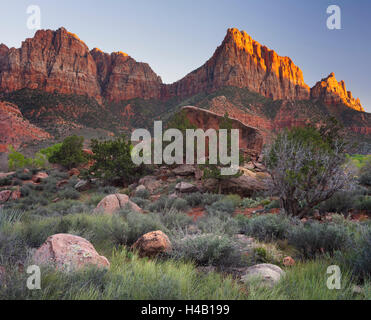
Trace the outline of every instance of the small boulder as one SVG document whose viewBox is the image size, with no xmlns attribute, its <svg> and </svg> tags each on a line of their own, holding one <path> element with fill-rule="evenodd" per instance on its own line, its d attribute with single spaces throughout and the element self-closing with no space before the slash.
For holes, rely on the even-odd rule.
<svg viewBox="0 0 371 320">
<path fill-rule="evenodd" d="M 6 271 L 5 267 L 1 266 L 0 267 L 0 284 L 4 282 L 5 282 L 6 278 Z"/>
<path fill-rule="evenodd" d="M 32 177 L 32 181 L 35 183 L 38 183 L 42 181 L 44 179 L 48 178 L 48 174 L 45 172 L 40 172 L 36 174 Z"/>
<path fill-rule="evenodd" d="M 247 283 L 253 280 L 260 280 L 262 285 L 266 287 L 272 287 L 279 282 L 281 278 L 285 275 L 285 272 L 279 267 L 275 265 L 271 264 L 260 264 L 247 268 L 245 274 L 241 278 L 242 282 Z"/>
<path fill-rule="evenodd" d="M 180 176 L 191 176 L 195 174 L 195 167 L 192 165 L 186 164 L 182 164 L 184 165 L 181 165 L 172 170 L 175 175 Z"/>
<path fill-rule="evenodd" d="M 161 231 L 154 231 L 143 235 L 133 244 L 132 249 L 137 250 L 140 257 L 153 257 L 159 255 L 157 254 L 168 252 L 172 250 L 172 246 L 168 236 Z"/>
<path fill-rule="evenodd" d="M 56 183 L 57 188 L 60 188 L 65 185 L 68 184 L 68 180 L 66 179 L 62 180 L 61 180 L 57 182 L 57 185 Z"/>
<path fill-rule="evenodd" d="M 130 200 L 128 196 L 124 194 L 113 194 L 107 196 L 100 201 L 97 206 L 94 212 L 103 212 L 108 214 L 112 214 L 116 211 L 120 209 L 127 208 L 125 207 L 130 206 L 132 210 L 138 212 L 142 212 L 142 210 L 138 205 L 131 201 Z"/>
<path fill-rule="evenodd" d="M 57 270 L 64 271 L 70 271 L 80 269 L 86 266 L 93 265 L 102 268 L 109 268 L 110 264 L 106 257 L 99 255 L 91 243 L 85 239 L 81 237 L 69 234 L 55 234 L 57 235 L 50 236 L 42 246 L 34 252 L 32 259 L 36 265 L 53 265 Z"/>
<path fill-rule="evenodd" d="M 162 187 L 162 181 L 158 180 L 157 179 L 155 176 L 145 176 L 139 180 L 139 185 L 144 185 L 147 190 L 152 194 Z"/>
<path fill-rule="evenodd" d="M 80 192 L 89 190 L 91 185 L 90 186 L 90 182 L 86 180 L 79 180 L 74 187 L 76 190 Z"/>
<path fill-rule="evenodd" d="M 76 168 L 72 168 L 68 173 L 70 177 L 73 176 L 78 176 L 80 175 L 80 171 Z"/>
<path fill-rule="evenodd" d="M 11 190 L 3 190 L 5 191 L 1 191 L 0 194 L 0 203 L 4 203 L 9 200 L 10 196 L 11 196 L 12 192 Z"/>
<path fill-rule="evenodd" d="M 288 256 L 284 258 L 283 261 L 283 265 L 286 266 L 291 266 L 295 265 L 295 261 L 292 257 Z"/>
<path fill-rule="evenodd" d="M 17 200 L 21 198 L 21 193 L 20 189 L 16 189 L 18 190 L 14 190 L 11 195 L 9 200 Z"/>
<path fill-rule="evenodd" d="M 140 185 L 136 187 L 135 192 L 138 192 L 146 190 L 146 187 L 144 185 Z"/>
<path fill-rule="evenodd" d="M 176 185 L 175 190 L 181 193 L 188 193 L 197 192 L 198 190 L 198 189 L 195 185 L 185 182 L 181 182 Z"/>
</svg>

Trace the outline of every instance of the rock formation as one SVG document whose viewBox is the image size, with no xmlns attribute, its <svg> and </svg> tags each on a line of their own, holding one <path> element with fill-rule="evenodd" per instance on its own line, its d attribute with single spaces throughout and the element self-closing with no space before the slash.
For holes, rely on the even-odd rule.
<svg viewBox="0 0 371 320">
<path fill-rule="evenodd" d="M 230 118 L 232 122 L 232 129 L 239 129 L 239 135 L 240 139 L 239 144 L 240 149 L 245 151 L 246 153 L 255 158 L 259 156 L 262 150 L 263 144 L 263 138 L 259 130 L 253 127 L 249 127 L 238 120 L 233 118 Z M 205 130 L 209 129 L 213 129 L 218 130 L 221 122 L 223 118 L 223 116 L 210 111 L 192 106 L 186 106 L 182 108 L 182 109 L 189 121 L 198 128 Z"/>
<path fill-rule="evenodd" d="M 97 71 L 98 81 L 104 96 L 107 100 L 116 102 L 139 97 L 144 98 L 154 98 L 159 99 L 161 90 L 162 81 L 160 77 L 155 74 L 148 64 L 136 62 L 133 58 L 122 52 L 117 52 L 110 54 L 104 53 L 96 48 L 91 51 L 91 53 L 97 65 Z"/>
<path fill-rule="evenodd" d="M 61 28 L 56 31 L 48 30 L 38 30 L 34 37 L 24 41 L 19 49 L 9 48 L 3 44 L 0 45 L 0 91 L 11 92 L 24 88 L 37 89 L 52 93 L 73 94 L 92 97 L 101 103 L 103 96 L 110 101 L 118 101 L 136 98 L 159 98 L 162 83 L 161 78 L 157 76 L 146 63 L 138 63 L 132 58 L 121 52 L 107 54 L 95 49 L 90 52 L 88 47 L 75 35 L 69 32 L 65 28 Z"/>
<path fill-rule="evenodd" d="M 315 99 L 319 99 L 323 101 L 326 105 L 332 105 L 343 104 L 355 110 L 364 112 L 365 111 L 362 106 L 359 98 L 355 99 L 352 95 L 351 91 L 346 90 L 345 82 L 342 79 L 339 83 L 336 79 L 334 73 L 331 73 L 328 77 L 323 79 L 314 86 L 311 90 L 311 97 Z"/>
<path fill-rule="evenodd" d="M 310 94 L 310 90 L 304 81 L 302 71 L 287 57 L 281 57 L 274 51 L 267 48 L 251 38 L 246 32 L 233 28 L 229 29 L 223 43 L 217 49 L 211 59 L 206 62 L 203 66 L 192 72 L 182 79 L 169 87 L 169 95 L 186 96 L 191 96 L 200 92 L 211 92 L 219 88 L 226 86 L 233 86 L 241 88 L 246 88 L 259 93 L 264 96 L 276 99 L 309 99 Z"/>
<path fill-rule="evenodd" d="M 33 261 L 39 265 L 46 265 L 50 264 L 60 271 L 71 271 L 89 266 L 95 266 L 99 268 L 109 268 L 110 264 L 106 257 L 99 255 L 91 243 L 85 239 L 71 234 L 57 234 L 49 237 L 46 241 L 33 255 Z"/>
<path fill-rule="evenodd" d="M 43 130 L 31 124 L 28 120 L 24 119 L 22 114 L 18 107 L 12 103 L 6 102 L 0 102 L 0 152 L 6 152 L 10 144 L 17 149 L 21 144 L 33 141 L 42 140 L 51 138 L 50 134 Z"/>
</svg>

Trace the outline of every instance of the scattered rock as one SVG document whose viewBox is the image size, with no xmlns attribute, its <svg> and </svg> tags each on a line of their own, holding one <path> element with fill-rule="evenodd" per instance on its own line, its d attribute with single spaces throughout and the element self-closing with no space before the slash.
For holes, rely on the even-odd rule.
<svg viewBox="0 0 371 320">
<path fill-rule="evenodd" d="M 21 193 L 20 189 L 16 189 L 18 190 L 14 190 L 11 195 L 9 199 L 10 200 L 17 200 L 21 198 Z"/>
<path fill-rule="evenodd" d="M 168 252 L 172 250 L 172 246 L 168 236 L 161 231 L 154 231 L 146 234 L 141 237 L 136 241 L 132 247 L 133 249 L 138 251 L 140 257 L 153 257 L 159 255 L 157 254 Z"/>
<path fill-rule="evenodd" d="M 175 190 L 181 193 L 188 193 L 197 192 L 198 190 L 198 189 L 195 185 L 185 182 L 181 182 L 176 185 Z"/>
<path fill-rule="evenodd" d="M 192 165 L 186 164 L 184 164 L 179 166 L 172 170 L 175 175 L 182 176 L 193 176 L 195 173 L 195 167 Z"/>
<path fill-rule="evenodd" d="M 70 271 L 82 268 L 89 265 L 94 265 L 100 268 L 110 268 L 110 263 L 104 256 L 100 256 L 90 242 L 83 238 L 78 236 L 67 234 L 57 234 L 49 237 L 46 241 L 33 255 L 33 260 L 35 264 L 39 265 L 52 264 L 57 270 L 66 271 Z"/>
<path fill-rule="evenodd" d="M 68 180 L 64 179 L 65 180 L 58 181 L 56 185 L 58 189 L 59 188 L 60 188 L 68 183 Z"/>
<path fill-rule="evenodd" d="M 140 185 L 136 187 L 135 192 L 143 191 L 147 189 L 146 188 L 144 185 Z"/>
<path fill-rule="evenodd" d="M 279 267 L 275 265 L 271 264 L 260 264 L 247 268 L 245 274 L 241 277 L 242 282 L 247 283 L 255 279 L 259 279 L 262 283 L 262 286 L 271 287 L 278 283 L 281 278 L 285 275 L 285 272 Z"/>
<path fill-rule="evenodd" d="M 89 190 L 91 186 L 90 182 L 86 180 L 79 180 L 74 187 L 76 190 L 80 192 Z"/>
<path fill-rule="evenodd" d="M 6 271 L 5 267 L 1 266 L 0 267 L 0 284 L 4 282 L 5 282 L 6 276 Z"/>
<path fill-rule="evenodd" d="M 256 162 L 254 164 L 256 172 L 257 171 L 266 171 L 266 168 L 263 164 Z"/>
<path fill-rule="evenodd" d="M 32 177 L 32 181 L 36 183 L 38 183 L 42 181 L 44 179 L 48 178 L 48 174 L 44 172 L 40 172 L 36 174 Z"/>
<path fill-rule="evenodd" d="M 15 175 L 16 172 L 8 172 L 6 173 L 0 172 L 0 179 L 2 179 L 10 176 Z"/>
<path fill-rule="evenodd" d="M 80 171 L 76 168 L 74 168 L 70 170 L 69 171 L 68 173 L 70 177 L 73 176 L 78 176 L 80 175 Z"/>
<path fill-rule="evenodd" d="M 284 258 L 283 261 L 283 265 L 286 266 L 291 266 L 295 265 L 295 261 L 292 257 L 288 256 Z"/>
<path fill-rule="evenodd" d="M 253 170 L 255 168 L 254 163 L 250 161 L 250 162 L 247 163 L 244 167 L 249 170 Z"/>
<path fill-rule="evenodd" d="M 145 176 L 139 180 L 139 185 L 144 185 L 145 187 L 151 194 L 158 191 L 162 186 L 162 182 L 159 180 L 154 176 Z"/>
<path fill-rule="evenodd" d="M 107 196 L 101 200 L 94 211 L 95 212 L 103 212 L 105 213 L 112 214 L 116 211 L 120 209 L 126 208 L 126 206 L 130 206 L 132 210 L 138 212 L 142 212 L 142 210 L 138 205 L 131 201 L 130 200 L 128 196 L 124 194 L 113 194 Z"/>
<path fill-rule="evenodd" d="M 11 196 L 12 192 L 11 190 L 4 190 L 6 191 L 1 191 L 0 194 L 0 203 L 4 203 L 9 200 L 10 196 Z"/>
<path fill-rule="evenodd" d="M 222 191 L 228 191 L 228 193 L 234 193 L 243 196 L 250 196 L 256 191 L 262 191 L 267 190 L 268 186 L 267 184 L 269 176 L 262 173 L 259 175 L 255 175 L 254 177 L 250 176 L 242 175 L 236 178 L 232 178 L 225 181 L 222 185 Z M 215 189 L 215 184 L 214 187 Z"/>
<path fill-rule="evenodd" d="M 353 285 L 352 290 L 353 293 L 358 294 L 362 294 L 363 292 L 363 291 L 362 287 L 361 287 L 357 285 Z"/>
</svg>

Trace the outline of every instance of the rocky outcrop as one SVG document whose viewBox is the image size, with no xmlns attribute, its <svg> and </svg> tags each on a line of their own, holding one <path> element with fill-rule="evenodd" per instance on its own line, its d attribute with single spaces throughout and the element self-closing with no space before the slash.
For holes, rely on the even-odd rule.
<svg viewBox="0 0 371 320">
<path fill-rule="evenodd" d="M 154 231 L 143 235 L 133 244 L 132 248 L 138 252 L 140 257 L 153 257 L 158 255 L 162 253 L 170 252 L 172 250 L 172 246 L 168 236 L 161 231 Z"/>
<path fill-rule="evenodd" d="M 263 137 L 259 130 L 253 127 L 249 127 L 238 120 L 230 117 L 232 124 L 232 129 L 239 129 L 239 148 L 254 158 L 258 157 L 261 153 L 263 145 Z M 191 106 L 187 106 L 182 108 L 182 110 L 185 114 L 189 121 L 198 128 L 204 130 L 213 129 L 218 130 L 220 124 L 223 119 L 223 116 L 207 110 Z"/>
<path fill-rule="evenodd" d="M 94 211 L 97 212 L 101 212 L 109 214 L 113 214 L 116 211 L 120 209 L 124 209 L 127 207 L 134 211 L 138 212 L 142 212 L 141 208 L 133 202 L 131 201 L 130 200 L 128 196 L 124 194 L 113 194 L 107 196 L 100 201 Z"/>
<path fill-rule="evenodd" d="M 103 97 L 111 101 L 118 101 L 136 98 L 159 98 L 162 84 L 161 78 L 157 76 L 147 64 L 137 62 L 126 54 L 119 52 L 110 54 L 104 53 L 97 49 L 90 51 L 86 44 L 63 27 L 55 31 L 49 30 L 38 30 L 34 37 L 25 40 L 19 49 L 9 48 L 3 44 L 0 45 L 0 91 L 10 92 L 25 88 L 32 89 L 37 89 L 52 93 L 57 92 L 63 94 L 73 94 L 95 98 L 98 102 L 102 102 Z"/>
<path fill-rule="evenodd" d="M 122 52 L 117 52 L 109 54 L 103 52 L 96 48 L 91 51 L 91 54 L 95 61 L 97 66 L 97 71 L 98 81 L 102 91 L 103 95 L 107 100 L 116 102 L 140 97 L 145 99 L 152 98 L 160 99 L 160 97 L 162 82 L 161 78 L 155 74 L 148 64 L 136 62 L 133 58 Z"/>
<path fill-rule="evenodd" d="M 56 92 L 67 94 L 88 95 L 100 100 L 101 95 L 100 88 L 97 81 L 97 73 L 95 61 L 89 53 L 88 47 L 75 35 L 69 32 L 65 28 L 61 28 L 56 31 L 48 30 L 41 30 L 37 31 L 34 37 L 25 40 L 19 49 L 12 48 L 10 49 L 3 45 L 0 49 L 0 90 L 7 92 L 15 91 L 23 88 L 36 89 L 42 90 L 48 92 Z"/>
<path fill-rule="evenodd" d="M 106 257 L 99 255 L 91 243 L 85 239 L 71 234 L 57 234 L 49 237 L 46 241 L 33 255 L 33 261 L 38 265 L 51 265 L 61 271 L 71 271 L 92 265 L 101 268 L 109 268 L 110 264 Z"/>
<path fill-rule="evenodd" d="M 362 106 L 359 98 L 355 99 L 352 95 L 351 91 L 347 91 L 344 81 L 342 79 L 339 83 L 336 79 L 334 73 L 331 73 L 328 77 L 323 79 L 314 86 L 311 90 L 311 97 L 314 99 L 318 99 L 322 100 L 325 104 L 330 105 L 334 105 L 343 104 L 355 110 L 364 112 L 365 111 Z"/>
<path fill-rule="evenodd" d="M 26 143 L 33 141 L 38 141 L 52 138 L 51 137 L 50 134 L 39 128 L 33 125 L 27 120 L 23 116 L 21 112 L 17 106 L 11 103 L 2 101 L 4 102 L 0 102 L 0 152 L 6 152 L 8 145 L 12 145 L 16 150 L 21 144 Z"/>
<path fill-rule="evenodd" d="M 225 86 L 233 86 L 241 88 L 247 88 L 264 96 L 274 99 L 309 99 L 310 95 L 310 90 L 304 81 L 302 71 L 287 57 L 281 57 L 274 51 L 267 48 L 251 38 L 246 32 L 232 28 L 227 30 L 227 34 L 222 44 L 217 49 L 211 59 L 202 66 L 168 88 L 168 94 L 184 97 L 193 95 L 202 92 L 211 92 Z"/>
<path fill-rule="evenodd" d="M 260 264 L 247 268 L 247 269 L 241 280 L 245 283 L 252 281 L 260 281 L 262 286 L 267 287 L 272 287 L 279 282 L 281 278 L 285 275 L 285 272 L 279 267 L 275 265 L 271 264 Z"/>
</svg>

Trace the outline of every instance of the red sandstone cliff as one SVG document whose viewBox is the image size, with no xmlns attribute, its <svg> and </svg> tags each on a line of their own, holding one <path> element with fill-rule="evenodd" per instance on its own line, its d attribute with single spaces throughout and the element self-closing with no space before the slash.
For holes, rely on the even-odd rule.
<svg viewBox="0 0 371 320">
<path fill-rule="evenodd" d="M 362 106 L 358 97 L 356 100 L 352 95 L 351 91 L 346 90 L 345 82 L 343 80 L 339 82 L 336 79 L 334 73 L 331 73 L 328 77 L 323 79 L 314 86 L 311 90 L 311 97 L 315 99 L 319 99 L 323 101 L 326 105 L 336 105 L 342 103 L 347 106 L 355 110 L 364 112 L 365 111 Z"/>
<path fill-rule="evenodd" d="M 162 81 L 160 77 L 155 74 L 148 64 L 136 62 L 133 58 L 122 52 L 117 52 L 109 54 L 103 52 L 96 48 L 90 52 L 96 63 L 97 67 L 98 81 L 104 96 L 107 100 L 116 102 L 139 97 L 146 98 L 152 98 L 159 99 L 161 90 Z"/>
<path fill-rule="evenodd" d="M 126 54 L 120 53 L 105 54 L 96 49 L 90 52 L 88 47 L 75 35 L 69 32 L 65 28 L 61 28 L 56 31 L 48 30 L 38 30 L 34 37 L 24 41 L 19 49 L 9 48 L 1 43 L 0 48 L 0 92 L 12 92 L 23 88 L 38 89 L 54 93 L 85 95 L 95 98 L 98 102 L 102 102 L 102 96 L 111 101 L 127 100 L 134 98 L 159 98 L 162 82 L 147 64 L 137 62 Z"/>
<path fill-rule="evenodd" d="M 7 146 L 11 144 L 13 147 L 18 148 L 21 144 L 33 141 L 37 141 L 52 138 L 49 134 L 43 130 L 31 124 L 23 118 L 22 114 L 16 105 L 12 104 L 8 102 L 0 102 L 0 152 L 7 152 Z"/>
<path fill-rule="evenodd" d="M 310 90 L 304 81 L 302 71 L 294 64 L 290 58 L 278 56 L 276 52 L 271 50 L 255 41 L 244 31 L 233 28 L 228 30 L 227 34 L 222 44 L 217 49 L 211 59 L 206 62 L 203 66 L 187 75 L 187 76 L 169 87 L 169 95 L 190 96 L 200 92 L 210 92 L 225 86 L 233 86 L 241 88 L 245 87 L 262 95 L 268 97 L 275 99 L 309 99 L 310 95 Z"/>
</svg>

